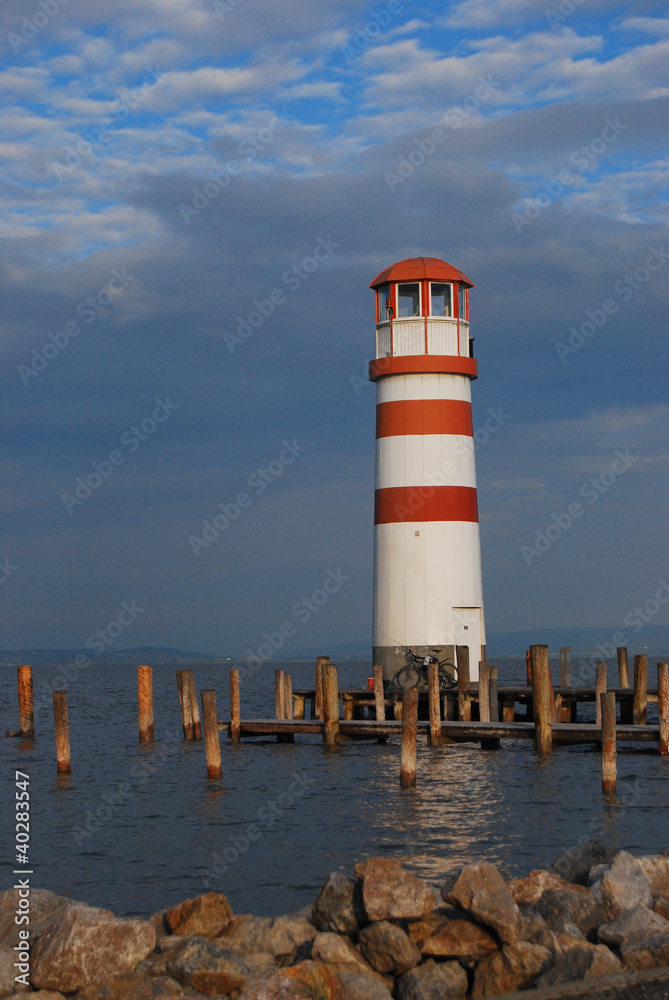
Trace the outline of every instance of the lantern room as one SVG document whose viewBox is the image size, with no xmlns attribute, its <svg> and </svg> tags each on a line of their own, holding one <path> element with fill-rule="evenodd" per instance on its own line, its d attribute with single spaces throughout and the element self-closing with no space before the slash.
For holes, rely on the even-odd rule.
<svg viewBox="0 0 669 1000">
<path fill-rule="evenodd" d="M 430 355 L 473 358 L 473 341 L 469 332 L 469 289 L 474 285 L 464 273 L 440 259 L 428 257 L 408 258 L 385 269 L 369 284 L 376 292 L 376 359 L 415 355 Z"/>
</svg>

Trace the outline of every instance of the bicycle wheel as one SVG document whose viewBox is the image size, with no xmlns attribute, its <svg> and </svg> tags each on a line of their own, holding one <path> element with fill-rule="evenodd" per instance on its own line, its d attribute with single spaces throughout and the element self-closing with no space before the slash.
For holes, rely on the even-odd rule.
<svg viewBox="0 0 669 1000">
<path fill-rule="evenodd" d="M 394 678 L 395 685 L 401 690 L 406 690 L 416 688 L 421 680 L 421 674 L 413 663 L 400 669 Z"/>
<path fill-rule="evenodd" d="M 457 672 L 455 668 L 451 668 L 455 673 L 451 673 L 444 665 L 440 664 L 438 672 L 440 689 L 450 690 L 458 686 Z"/>
</svg>

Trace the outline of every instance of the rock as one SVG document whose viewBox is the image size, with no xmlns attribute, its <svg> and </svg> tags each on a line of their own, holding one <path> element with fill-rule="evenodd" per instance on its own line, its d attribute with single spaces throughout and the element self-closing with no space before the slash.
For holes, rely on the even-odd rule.
<svg viewBox="0 0 669 1000">
<path fill-rule="evenodd" d="M 661 896 L 653 896 L 653 910 L 662 917 L 669 919 L 669 898 Z"/>
<path fill-rule="evenodd" d="M 167 936 L 170 932 L 165 918 L 167 911 L 164 910 L 149 916 L 148 921 L 153 927 L 156 933 L 156 940 L 158 942 Z"/>
<path fill-rule="evenodd" d="M 386 921 L 381 921 L 372 924 L 360 932 L 358 946 L 363 956 L 377 972 L 398 974 L 416 966 L 421 960 L 421 953 L 401 927 Z"/>
<path fill-rule="evenodd" d="M 38 988 L 57 990 L 63 993 L 72 993 L 93 983 L 103 981 L 115 975 L 130 971 L 152 951 L 155 945 L 155 930 L 146 920 L 116 918 L 110 911 L 93 908 L 83 904 L 69 903 L 63 908 L 52 908 L 51 916 L 40 923 L 40 936 L 33 947 L 31 957 L 31 983 Z"/>
<path fill-rule="evenodd" d="M 325 881 L 314 904 L 312 912 L 312 921 L 319 930 L 351 935 L 355 933 L 368 922 L 363 903 L 361 888 L 357 880 L 333 871 Z"/>
<path fill-rule="evenodd" d="M 450 957 L 476 961 L 499 949 L 499 942 L 488 930 L 453 908 L 450 914 L 421 945 L 420 949 L 423 955 L 446 958 Z"/>
<path fill-rule="evenodd" d="M 17 958 L 12 946 L 4 943 L 0 945 L 0 997 L 17 992 L 22 992 L 27 991 L 28 987 L 16 982 L 15 977 L 19 971 L 13 966 Z M 14 942 L 17 943 L 16 932 Z"/>
<path fill-rule="evenodd" d="M 507 883 L 510 892 L 516 903 L 520 906 L 527 906 L 538 902 L 544 892 L 549 889 L 556 889 L 573 888 L 572 884 L 563 879 L 556 874 L 545 870 L 534 870 L 527 876 Z"/>
<path fill-rule="evenodd" d="M 649 885 L 652 895 L 669 899 L 669 856 L 655 855 L 636 858 Z"/>
<path fill-rule="evenodd" d="M 640 904 L 652 909 L 652 895 L 649 885 L 638 860 L 624 850 L 615 856 L 610 868 L 603 876 L 600 882 L 600 888 L 604 912 L 604 920 L 611 922 L 626 910 Z"/>
<path fill-rule="evenodd" d="M 649 936 L 643 935 L 638 935 L 628 938 L 620 947 L 620 953 L 623 966 L 626 971 L 636 971 L 669 965 L 669 934 L 658 935 Z"/>
<path fill-rule="evenodd" d="M 638 905 L 626 911 L 614 921 L 600 925 L 598 932 L 598 938 L 600 942 L 611 947 L 619 947 L 628 939 L 638 935 L 652 936 L 657 935 L 669 934 L 669 920 L 665 919 L 645 906 Z"/>
<path fill-rule="evenodd" d="M 591 869 L 597 864 L 610 864 L 616 854 L 615 850 L 607 847 L 595 840 L 591 840 L 560 856 L 551 866 L 551 870 L 567 881 L 585 886 Z"/>
<path fill-rule="evenodd" d="M 541 946 L 521 941 L 515 944 L 505 946 L 502 950 L 491 955 L 481 961 L 476 968 L 471 996 L 474 998 L 492 996 L 514 991 L 531 986 L 538 976 L 545 972 L 551 963 L 551 952 Z"/>
<path fill-rule="evenodd" d="M 364 959 L 348 937 L 330 932 L 322 932 L 317 934 L 312 943 L 312 958 L 325 964 L 350 967 L 350 971 L 355 971 L 375 977 L 376 973 Z"/>
<path fill-rule="evenodd" d="M 239 1000 L 314 1000 L 314 993 L 303 984 L 288 978 L 281 972 L 266 979 L 247 983 L 239 996 Z"/>
<path fill-rule="evenodd" d="M 222 934 L 230 924 L 233 918 L 233 911 L 226 896 L 221 893 L 210 892 L 182 902 L 167 910 L 165 914 L 165 923 L 173 935 L 188 936 L 200 936 L 208 938 L 212 938 Z"/>
<path fill-rule="evenodd" d="M 622 966 L 619 960 L 604 946 L 596 946 L 585 943 L 578 943 L 558 957 L 554 966 L 537 979 L 537 986 L 542 987 L 612 975 L 622 972 Z"/>
<path fill-rule="evenodd" d="M 222 936 L 217 939 L 218 943 L 228 945 L 243 954 L 254 952 L 267 952 L 273 956 L 279 965 L 287 965 L 299 958 L 309 957 L 312 942 L 317 933 L 316 928 L 302 914 L 290 914 L 284 916 L 263 918 L 246 915 L 235 917 Z"/>
<path fill-rule="evenodd" d="M 523 917 L 520 935 L 520 939 L 534 944 L 538 944 L 548 949 L 552 954 L 556 954 L 559 950 L 558 941 L 555 933 L 551 930 L 543 917 L 537 912 L 533 910 L 523 911 Z"/>
<path fill-rule="evenodd" d="M 514 943 L 518 938 L 521 926 L 521 915 L 518 907 L 496 867 L 488 862 L 478 862 L 465 866 L 459 873 L 455 873 L 442 886 L 441 894 L 445 901 L 458 907 L 476 920 L 493 929 L 504 943 Z"/>
<path fill-rule="evenodd" d="M 422 945 L 444 922 L 449 917 L 462 916 L 462 912 L 453 907 L 442 906 L 436 908 L 420 920 L 410 922 L 407 926 L 407 932 L 411 940 L 420 949 Z"/>
<path fill-rule="evenodd" d="M 240 989 L 246 984 L 250 974 L 249 968 L 238 954 L 218 943 L 202 937 L 193 937 L 188 940 L 182 948 L 176 950 L 166 964 L 166 972 L 183 985 L 189 986 L 208 996 L 221 995 Z"/>
<path fill-rule="evenodd" d="M 77 994 L 77 1000 L 167 1000 L 184 997 L 184 989 L 174 978 L 164 975 L 152 976 L 137 971 L 124 974 L 110 979 L 102 984 L 89 986 Z M 31 999 L 35 994 L 31 994 Z"/>
<path fill-rule="evenodd" d="M 464 1000 L 467 992 L 468 984 L 467 976 L 463 968 L 455 961 L 440 963 L 429 961 L 424 964 L 404 973 L 398 980 L 397 989 L 397 1000 Z"/>
<path fill-rule="evenodd" d="M 583 935 L 587 936 L 594 933 L 605 917 L 602 909 L 588 889 L 579 885 L 566 886 L 560 889 L 548 889 L 542 894 L 535 907 L 536 911 L 545 919 L 549 927 L 556 933 L 572 933 L 567 922 L 573 922 Z"/>
<path fill-rule="evenodd" d="M 362 973 L 343 970 L 338 967 L 337 972 L 345 994 L 346 1000 L 392 1000 L 392 994 L 389 988 L 378 978 Z"/>
<path fill-rule="evenodd" d="M 432 910 L 436 902 L 433 890 L 423 881 L 405 872 L 400 862 L 391 858 L 372 858 L 355 866 L 356 875 L 362 884 L 362 895 L 365 912 L 370 922 L 389 920 L 419 920 Z"/>
<path fill-rule="evenodd" d="M 39 990 L 38 991 L 30 993 L 30 1000 L 67 1000 L 59 991 Z"/>
<path fill-rule="evenodd" d="M 38 938 L 49 921 L 70 906 L 74 905 L 74 901 L 66 897 L 59 896 L 48 890 L 30 888 L 30 938 L 31 944 Z M 15 915 L 19 902 L 18 890 L 10 889 L 0 893 L 0 942 L 13 946 L 16 942 L 16 932 Z"/>
<path fill-rule="evenodd" d="M 282 974 L 288 979 L 306 987 L 308 991 L 308 996 L 314 1000 L 346 1000 L 343 986 L 337 974 L 326 966 L 310 961 L 306 961 L 282 970 Z"/>
</svg>

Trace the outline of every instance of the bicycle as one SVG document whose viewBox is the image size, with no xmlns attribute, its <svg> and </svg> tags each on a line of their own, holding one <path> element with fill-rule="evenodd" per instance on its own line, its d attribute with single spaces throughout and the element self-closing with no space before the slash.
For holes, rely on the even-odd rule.
<svg viewBox="0 0 669 1000">
<path fill-rule="evenodd" d="M 402 691 L 418 687 L 423 680 L 427 685 L 428 677 L 428 668 L 431 663 L 436 663 L 438 667 L 439 690 L 451 690 L 458 686 L 457 668 L 451 664 L 448 670 L 444 661 L 440 661 L 436 656 L 429 655 L 421 657 L 408 647 L 404 647 L 409 661 L 407 665 L 399 670 L 393 679 L 393 684 Z M 440 650 L 433 650 L 437 654 Z"/>
</svg>

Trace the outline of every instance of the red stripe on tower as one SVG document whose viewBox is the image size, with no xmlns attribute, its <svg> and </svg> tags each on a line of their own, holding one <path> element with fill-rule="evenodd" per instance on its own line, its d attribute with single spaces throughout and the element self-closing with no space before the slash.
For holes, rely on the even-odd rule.
<svg viewBox="0 0 669 1000">
<path fill-rule="evenodd" d="M 478 523 L 477 493 L 475 488 L 461 486 L 410 486 L 379 489 L 375 491 L 375 524 L 384 524 L 414 522 L 457 521 Z"/>
<path fill-rule="evenodd" d="M 472 410 L 469 402 L 461 400 L 443 399 L 424 399 L 385 402 L 377 404 L 376 438 L 407 435 L 441 434 L 473 436 Z"/>
</svg>

